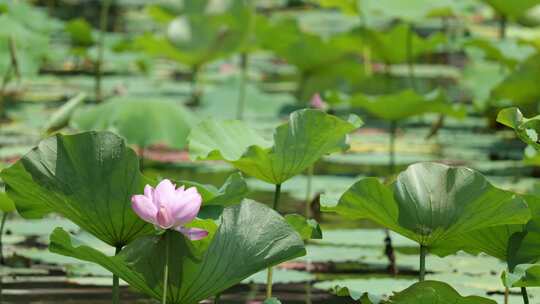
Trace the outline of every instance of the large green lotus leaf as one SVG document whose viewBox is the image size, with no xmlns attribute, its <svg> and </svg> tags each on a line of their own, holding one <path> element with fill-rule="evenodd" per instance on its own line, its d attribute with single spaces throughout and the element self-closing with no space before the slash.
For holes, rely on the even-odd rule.
<svg viewBox="0 0 540 304">
<path fill-rule="evenodd" d="M 515 40 L 510 39 L 500 40 L 490 40 L 482 38 L 476 38 L 465 42 L 465 47 L 467 48 L 474 47 L 483 51 L 485 59 L 497 61 L 504 64 L 510 68 L 514 68 L 518 63 L 535 53 L 535 48 L 529 45 L 523 43 L 519 43 Z"/>
<path fill-rule="evenodd" d="M 130 199 L 132 195 L 143 192 L 144 185 L 152 183 L 140 174 L 138 158 L 132 150 L 127 147 L 121 138 L 111 132 L 87 132 L 74 135 L 57 135 L 46 139 L 12 166 L 2 171 L 1 175 L 6 185 L 6 192 L 15 203 L 18 211 L 24 218 L 38 218 L 49 212 L 55 212 L 64 216 L 111 246 L 123 246 L 138 237 L 153 231 L 153 227 L 143 221 L 132 211 Z"/>
<path fill-rule="evenodd" d="M 465 109 L 458 105 L 450 103 L 444 93 L 438 90 L 433 91 L 425 95 L 421 95 L 412 90 L 408 89 L 397 93 L 377 96 L 371 96 L 360 93 L 353 95 L 349 100 L 350 107 L 359 107 L 364 109 L 373 115 L 386 120 L 399 120 L 414 116 L 430 113 L 440 113 L 459 118 L 464 117 L 466 113 Z"/>
<path fill-rule="evenodd" d="M 219 227 L 207 249 L 202 254 L 197 251 L 194 255 L 192 247 L 198 242 L 189 242 L 181 234 L 174 232 L 168 233 L 171 241 L 170 255 L 172 259 L 170 264 L 169 293 L 168 303 L 195 304 L 236 284 L 253 274 L 266 268 L 306 254 L 303 242 L 299 236 L 284 220 L 278 213 L 261 204 L 250 201 L 245 201 L 241 204 L 225 208 L 219 222 Z M 96 263 L 116 274 L 133 287 L 156 299 L 161 299 L 163 270 L 165 255 L 165 246 L 163 238 L 159 236 L 143 237 L 126 246 L 118 256 L 110 257 L 93 248 L 79 243 L 63 230 L 57 229 L 51 236 L 50 250 L 57 253 Z"/>
<path fill-rule="evenodd" d="M 77 18 L 70 21 L 65 25 L 65 30 L 69 35 L 70 40 L 72 47 L 88 48 L 94 45 L 96 42 L 92 29 L 92 27 L 85 19 L 81 18 Z"/>
<path fill-rule="evenodd" d="M 197 0 L 185 1 L 183 15 L 179 16 L 170 22 L 166 31 L 166 35 L 143 35 L 137 39 L 136 45 L 154 56 L 162 56 L 192 66 L 199 66 L 214 59 L 232 54 L 245 45 L 252 30 L 252 24 L 254 17 L 252 8 L 248 1 L 230 1 L 230 6 L 212 8 L 210 3 Z"/>
<path fill-rule="evenodd" d="M 537 150 L 540 150 L 539 134 L 540 132 L 540 115 L 530 118 L 525 118 L 519 109 L 515 107 L 504 109 L 499 112 L 497 118 L 497 122 L 502 124 L 513 129 L 518 137 L 524 142 L 532 146 Z"/>
<path fill-rule="evenodd" d="M 492 94 L 493 98 L 509 100 L 514 105 L 521 105 L 535 103 L 540 99 L 540 91 L 537 86 L 540 81 L 540 53 L 537 53 L 522 62 L 499 84 L 493 89 Z"/>
<path fill-rule="evenodd" d="M 7 14 L 2 14 L 0 17 L 0 56 L 2 56 L 2 60 L 0 60 L 0 72 L 5 73 L 11 63 L 10 59 L 10 46 L 8 41 L 12 40 L 15 47 L 18 63 L 19 71 L 23 77 L 36 75 L 44 59 L 48 57 L 49 41 L 47 35 L 34 31 L 29 30 L 25 24 L 16 19 L 12 16 Z"/>
<path fill-rule="evenodd" d="M 513 224 L 496 226 L 475 230 L 469 233 L 460 234 L 453 237 L 441 247 L 436 250 L 437 254 L 442 256 L 453 253 L 460 249 L 472 254 L 484 253 L 497 258 L 508 263 L 512 269 L 512 264 L 535 261 L 530 256 L 536 256 L 537 259 L 540 258 L 539 246 L 535 244 L 535 239 L 539 236 L 533 232 L 526 237 L 523 233 L 529 227 L 530 230 L 536 229 L 540 215 L 540 199 L 532 195 L 521 195 L 531 212 L 532 216 L 527 224 Z M 522 242 L 525 248 L 522 250 L 520 249 Z M 517 248 L 519 255 L 516 255 Z"/>
<path fill-rule="evenodd" d="M 506 17 L 514 19 L 520 17 L 533 7 L 540 4 L 540 0 L 522 0 L 518 1 L 496 0 L 482 0 L 487 4 L 493 8 L 497 13 Z"/>
<path fill-rule="evenodd" d="M 500 64 L 494 62 L 483 60 L 471 60 L 463 70 L 463 73 L 460 82 L 470 93 L 472 98 L 473 103 L 478 110 L 485 111 L 490 104 L 494 104 L 494 100 L 491 99 L 491 90 L 504 80 L 506 74 L 508 73 L 506 69 L 502 71 Z"/>
<path fill-rule="evenodd" d="M 426 38 L 424 38 L 415 33 L 410 34 L 410 25 L 401 23 L 386 31 L 381 31 L 376 29 L 366 28 L 361 28 L 359 34 L 363 40 L 370 48 L 373 59 L 392 64 L 403 63 L 408 61 L 407 47 L 409 36 L 412 35 L 412 51 L 410 59 L 414 59 L 422 55 L 434 52 L 437 48 L 445 43 L 446 37 L 441 33 L 434 34 Z"/>
<path fill-rule="evenodd" d="M 497 303 L 492 300 L 476 296 L 471 296 L 463 297 L 453 288 L 449 285 L 442 282 L 429 280 L 427 281 L 415 283 L 409 287 L 399 292 L 396 292 L 387 299 L 379 294 L 375 294 L 372 290 L 366 287 L 364 290 L 371 290 L 368 292 L 361 292 L 341 286 L 336 286 L 331 290 L 339 296 L 347 296 L 352 298 L 362 304 L 416 304 L 420 303 L 425 304 L 481 304 L 485 303 L 488 304 Z M 403 285 L 407 281 L 394 284 L 398 285 Z M 405 280 L 396 280 L 400 282 Z"/>
<path fill-rule="evenodd" d="M 500 225 L 526 223 L 530 217 L 530 212 L 524 200 L 512 193 L 498 189 L 489 183 L 480 173 L 464 167 L 451 167 L 436 163 L 418 163 L 408 167 L 406 171 L 400 173 L 395 183 L 389 187 L 384 185 L 374 178 L 361 179 L 342 195 L 338 203 L 333 205 L 323 200 L 323 210 L 336 212 L 347 217 L 361 219 L 369 219 L 415 241 L 431 250 L 443 246 L 455 236 L 477 230 Z"/>
<path fill-rule="evenodd" d="M 194 115 L 186 108 L 181 105 L 171 101 L 159 100 L 147 100 L 124 98 L 110 100 L 101 104 L 88 106 L 80 109 L 75 112 L 71 121 L 71 126 L 80 130 L 106 130 L 111 131 L 125 138 L 129 144 L 135 144 L 140 147 L 144 147 L 155 144 L 165 144 L 171 147 L 180 149 L 185 147 L 187 137 L 192 127 L 195 123 Z"/>
<path fill-rule="evenodd" d="M 193 129 L 189 137 L 190 156 L 195 159 L 222 159 L 230 163 L 244 173 L 273 184 L 280 184 L 305 170 L 324 155 L 343 149 L 346 135 L 359 127 L 362 123 L 358 117 L 352 115 L 349 122 L 317 110 L 304 109 L 292 113 L 288 122 L 275 129 L 274 136 L 274 143 L 268 142 L 245 124 L 239 121 L 224 121 L 208 120 Z"/>
<path fill-rule="evenodd" d="M 427 18 L 447 17 L 461 15 L 467 5 L 466 1 L 438 0 L 439 1 L 423 0 L 410 0 L 405 2 L 401 1 L 387 0 L 360 0 L 360 9 L 362 13 L 362 17 L 367 19 L 367 21 L 374 24 L 383 18 L 390 19 L 398 19 L 410 23 L 418 23 Z"/>
<path fill-rule="evenodd" d="M 311 1 L 314 2 L 324 8 L 336 8 L 347 14 L 353 15 L 357 15 L 359 14 L 358 5 L 358 0 L 315 0 Z"/>
<path fill-rule="evenodd" d="M 327 67 L 329 65 L 338 63 L 346 55 L 349 43 L 340 43 L 341 39 L 346 39 L 340 36 L 327 40 L 315 34 L 303 32 L 295 19 L 282 19 L 277 21 L 263 21 L 262 24 L 258 24 L 256 29 L 258 42 L 263 48 L 273 51 L 278 56 L 285 59 L 289 63 L 297 67 L 301 71 L 305 73 L 310 73 L 318 69 Z M 280 34 L 280 39 L 275 39 L 276 32 Z"/>
<path fill-rule="evenodd" d="M 419 282 L 400 292 L 395 293 L 388 301 L 382 301 L 386 304 L 416 304 L 420 303 L 425 304 L 495 304 L 497 303 L 493 300 L 477 296 L 471 296 L 463 297 L 453 288 L 449 285 L 443 282 L 435 281 L 426 281 L 422 282 Z"/>
</svg>

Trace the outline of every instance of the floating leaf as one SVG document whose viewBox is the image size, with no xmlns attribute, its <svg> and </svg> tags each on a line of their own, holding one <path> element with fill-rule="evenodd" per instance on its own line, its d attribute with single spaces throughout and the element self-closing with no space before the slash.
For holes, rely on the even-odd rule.
<svg viewBox="0 0 540 304">
<path fill-rule="evenodd" d="M 425 281 L 416 283 L 408 288 L 391 296 L 388 301 L 381 301 L 385 304 L 415 304 L 419 303 L 428 304 L 495 304 L 497 303 L 493 300 L 477 296 L 470 296 L 464 297 L 459 294 L 456 290 L 446 283 L 435 281 Z M 368 304 L 369 302 L 363 303 L 361 304 Z"/>
<path fill-rule="evenodd" d="M 419 163 L 409 166 L 406 171 L 400 173 L 395 183 L 389 187 L 384 185 L 374 178 L 366 178 L 359 181 L 343 194 L 336 206 L 322 201 L 324 211 L 334 211 L 344 216 L 357 219 L 369 219 L 385 227 L 405 236 L 430 249 L 441 246 L 454 236 L 484 228 L 508 224 L 524 224 L 530 219 L 530 213 L 524 200 L 510 192 L 501 190 L 493 186 L 479 173 L 465 167 L 452 167 L 435 163 Z"/>
<path fill-rule="evenodd" d="M 298 235 L 276 212 L 261 204 L 250 201 L 245 201 L 241 204 L 225 208 L 219 222 L 219 227 L 207 249 L 199 256 L 192 254 L 192 247 L 196 242 L 191 242 L 175 231 L 169 233 L 171 263 L 170 268 L 168 303 L 195 304 L 236 284 L 251 275 L 266 268 L 306 254 L 303 242 Z M 57 253 L 96 263 L 116 274 L 133 287 L 156 299 L 161 299 L 163 270 L 165 255 L 164 238 L 160 236 L 150 236 L 141 238 L 126 246 L 119 255 L 111 257 L 78 242 L 62 229 L 57 229 L 51 236 L 50 250 Z"/>
<path fill-rule="evenodd" d="M 38 218 L 50 212 L 56 212 L 69 219 L 111 246 L 123 246 L 140 236 L 153 231 L 153 227 L 140 219 L 131 209 L 131 196 L 143 192 L 144 185 L 153 183 L 140 174 L 138 158 L 132 150 L 126 147 L 124 141 L 115 134 L 108 132 L 87 132 L 74 135 L 57 135 L 46 139 L 12 166 L 2 171 L 1 175 L 6 184 L 6 191 L 15 203 L 18 211 L 24 218 Z"/>
<path fill-rule="evenodd" d="M 305 109 L 290 114 L 289 122 L 278 127 L 274 134 L 274 144 L 265 140 L 241 121 L 222 121 L 208 120 L 193 129 L 189 137 L 190 156 L 195 159 L 222 159 L 230 163 L 244 173 L 273 184 L 280 184 L 292 177 L 302 172 L 323 156 L 342 149 L 344 145 L 345 136 L 360 126 L 361 122 L 358 117 L 352 116 L 348 122 L 317 110 Z"/>
</svg>

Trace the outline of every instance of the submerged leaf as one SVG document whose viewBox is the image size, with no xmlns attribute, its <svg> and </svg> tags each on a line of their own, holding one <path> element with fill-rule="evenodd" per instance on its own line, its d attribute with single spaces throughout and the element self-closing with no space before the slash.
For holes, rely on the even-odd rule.
<svg viewBox="0 0 540 304">
<path fill-rule="evenodd" d="M 245 201 L 241 204 L 225 208 L 218 222 L 219 227 L 205 251 L 201 254 L 193 254 L 192 246 L 198 242 L 189 242 L 179 233 L 172 231 L 167 234 L 171 243 L 169 249 L 171 255 L 168 303 L 195 304 L 236 284 L 253 274 L 266 268 L 306 254 L 303 242 L 295 231 L 276 212 L 261 204 L 251 201 Z M 96 263 L 114 273 L 138 290 L 156 299 L 161 299 L 163 271 L 165 256 L 165 240 L 163 236 L 151 236 L 140 238 L 125 247 L 118 256 L 110 257 L 93 248 L 82 244 L 71 238 L 69 234 L 60 228 L 51 235 L 50 251 L 57 253 Z"/>
</svg>

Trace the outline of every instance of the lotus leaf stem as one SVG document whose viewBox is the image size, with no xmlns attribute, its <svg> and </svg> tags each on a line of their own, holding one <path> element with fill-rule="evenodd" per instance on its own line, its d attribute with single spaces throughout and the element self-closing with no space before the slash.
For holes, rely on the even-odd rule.
<svg viewBox="0 0 540 304">
<path fill-rule="evenodd" d="M 119 277 L 115 274 L 113 274 L 113 281 L 112 296 L 112 300 L 113 304 L 119 304 L 120 302 L 119 282 Z M 122 246 L 116 246 L 115 251 L 115 255 L 118 255 L 122 248 Z"/>
<path fill-rule="evenodd" d="M 111 4 L 111 0 L 103 0 L 100 15 L 100 31 L 98 45 L 98 56 L 95 67 L 95 98 L 98 103 L 102 101 L 102 91 L 101 87 L 102 69 L 104 57 L 104 49 L 105 33 L 107 29 L 108 21 L 108 17 Z"/>
<path fill-rule="evenodd" d="M 266 297 L 269 300 L 272 296 L 272 289 L 273 273 L 273 269 L 274 268 L 270 267 L 268 269 L 267 276 Z M 273 209 L 277 211 L 278 213 L 279 202 L 281 190 L 281 184 L 276 184 L 275 188 L 273 205 Z"/>
<path fill-rule="evenodd" d="M 246 52 L 242 52 L 240 56 L 240 65 L 241 71 L 239 89 L 238 102 L 237 115 L 237 119 L 242 120 L 244 115 L 245 101 L 246 90 L 246 86 L 248 79 L 247 75 L 248 59 L 248 55 Z"/>
<path fill-rule="evenodd" d="M 215 296 L 214 300 L 214 304 L 218 304 L 220 301 L 221 293 L 219 293 Z"/>
<path fill-rule="evenodd" d="M 427 252 L 427 247 L 426 247 L 423 245 L 421 245 L 420 248 L 420 264 L 419 277 L 419 281 L 421 282 L 425 280 L 425 275 L 426 267 L 425 263 Z"/>
<path fill-rule="evenodd" d="M 414 32 L 414 28 L 413 24 L 410 24 L 408 28 L 406 40 L 406 53 L 407 59 L 408 75 L 410 83 L 410 85 L 414 90 L 416 86 L 415 80 L 415 76 L 413 58 L 413 44 Z"/>
<path fill-rule="evenodd" d="M 0 268 L 1 266 L 0 270 L 0 303 L 4 302 L 3 301 L 3 274 L 1 273 L 3 270 L 4 261 L 3 252 L 3 247 L 2 238 L 5 225 L 7 218 L 8 213 L 4 212 L 2 216 L 2 218 L 0 226 Z"/>
<path fill-rule="evenodd" d="M 521 293 L 523 298 L 524 304 L 529 304 L 529 300 L 527 291 L 526 287 L 521 287 Z"/>
</svg>

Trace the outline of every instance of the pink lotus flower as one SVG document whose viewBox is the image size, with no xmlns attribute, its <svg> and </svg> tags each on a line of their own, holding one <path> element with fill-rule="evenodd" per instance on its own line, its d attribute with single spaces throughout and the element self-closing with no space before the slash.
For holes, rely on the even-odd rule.
<svg viewBox="0 0 540 304">
<path fill-rule="evenodd" d="M 200 195 L 195 187 L 188 188 L 187 190 L 182 186 L 178 189 L 169 179 L 164 179 L 154 188 L 147 184 L 144 189 L 144 195 L 133 195 L 131 199 L 134 212 L 143 220 L 152 224 L 161 229 L 173 229 L 179 231 L 191 240 L 199 240 L 207 236 L 208 232 L 202 229 L 196 228 L 188 228 L 184 226 L 193 221 L 196 217 L 201 207 L 202 199 Z"/>
<path fill-rule="evenodd" d="M 315 93 L 311 99 L 310 104 L 311 107 L 317 109 L 324 111 L 326 111 L 328 108 L 328 104 L 325 102 L 324 102 L 319 93 Z"/>
</svg>

